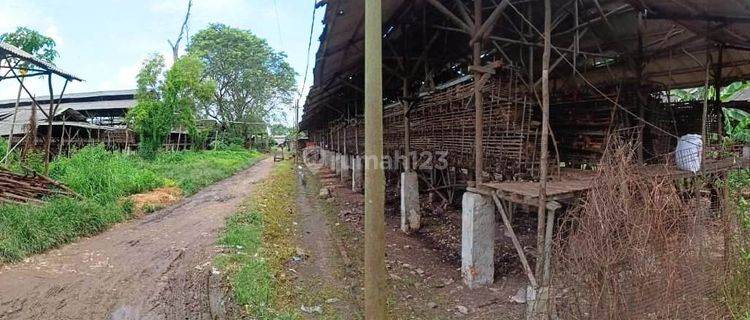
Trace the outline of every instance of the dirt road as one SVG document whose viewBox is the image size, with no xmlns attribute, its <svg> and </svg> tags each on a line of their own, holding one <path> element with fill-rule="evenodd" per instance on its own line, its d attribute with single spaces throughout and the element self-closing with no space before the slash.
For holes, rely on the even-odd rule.
<svg viewBox="0 0 750 320">
<path fill-rule="evenodd" d="M 211 259 L 218 250 L 215 246 L 217 234 L 223 226 L 225 217 L 235 212 L 239 204 L 253 190 L 253 185 L 266 177 L 273 166 L 273 159 L 266 159 L 246 170 L 205 189 L 173 206 L 156 212 L 146 217 L 118 225 L 104 233 L 31 258 L 21 263 L 0 268 L 0 319 L 210 319 L 220 317 L 212 312 L 218 304 L 216 297 L 221 290 L 212 275 Z"/>
</svg>

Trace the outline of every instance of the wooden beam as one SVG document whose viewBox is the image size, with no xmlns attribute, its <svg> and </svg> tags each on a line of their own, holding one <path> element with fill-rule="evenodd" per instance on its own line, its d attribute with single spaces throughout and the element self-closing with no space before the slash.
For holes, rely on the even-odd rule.
<svg viewBox="0 0 750 320">
<path fill-rule="evenodd" d="M 645 19 L 662 20 L 678 20 L 701 21 L 713 22 L 734 23 L 739 23 L 746 24 L 750 23 L 750 16 L 740 16 L 728 15 L 724 16 L 704 14 L 676 13 L 665 13 L 650 11 L 644 16 Z"/>
<path fill-rule="evenodd" d="M 510 235 L 513 245 L 517 252 L 519 259 L 532 287 L 536 288 L 538 284 L 534 275 L 527 260 L 523 247 L 517 237 L 513 229 L 512 225 L 504 208 L 497 194 L 493 192 L 492 197 L 497 208 L 501 216 L 506 229 Z"/>
<path fill-rule="evenodd" d="M 468 33 L 471 33 L 474 28 L 470 28 L 465 22 L 456 16 L 448 9 L 444 6 L 437 0 L 427 0 L 428 4 L 429 3 L 445 16 L 452 21 L 459 27 Z M 475 25 L 479 23 L 475 21 Z"/>
<path fill-rule="evenodd" d="M 506 9 L 510 1 L 508 0 L 504 0 L 499 4 L 497 5 L 486 21 L 484 21 L 479 29 L 474 33 L 470 42 L 472 45 L 477 42 L 481 40 L 484 36 L 495 23 L 502 14 L 504 9 Z M 474 1 L 480 1 L 476 0 Z"/>
</svg>

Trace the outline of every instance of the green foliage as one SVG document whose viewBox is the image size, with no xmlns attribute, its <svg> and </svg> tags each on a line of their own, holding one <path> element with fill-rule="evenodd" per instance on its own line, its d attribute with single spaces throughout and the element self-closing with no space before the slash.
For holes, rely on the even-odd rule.
<svg viewBox="0 0 750 320">
<path fill-rule="evenodd" d="M 0 41 L 13 45 L 27 52 L 36 57 L 52 63 L 59 54 L 55 49 L 56 45 L 55 41 L 51 38 L 43 35 L 37 31 L 26 27 L 18 27 L 15 32 L 0 34 Z"/>
<path fill-rule="evenodd" d="M 260 158 L 260 152 L 242 150 L 226 151 L 184 152 L 174 152 L 159 154 L 155 160 L 148 163 L 148 168 L 154 171 L 160 176 L 176 182 L 185 194 L 192 194 L 214 182 L 225 178 L 238 171 L 247 167 Z"/>
<path fill-rule="evenodd" d="M 681 89 L 674 89 L 670 91 L 674 101 L 702 101 L 705 96 L 705 87 L 700 87 Z M 750 88 L 750 83 L 742 82 L 735 82 L 721 88 L 720 100 L 724 102 L 730 101 L 738 94 Z M 711 100 L 715 99 L 716 93 L 713 86 L 709 86 L 708 99 Z"/>
<path fill-rule="evenodd" d="M 258 153 L 247 151 L 184 151 L 158 155 L 154 161 L 146 161 L 139 157 L 105 151 L 104 146 L 87 146 L 68 157 L 60 157 L 51 163 L 51 177 L 60 181 L 82 195 L 85 199 L 74 199 L 62 197 L 51 198 L 41 206 L 29 205 L 0 204 L 0 261 L 16 261 L 28 254 L 40 252 L 74 240 L 79 237 L 91 235 L 106 229 L 113 224 L 130 218 L 133 212 L 133 202 L 123 198 L 132 194 L 145 192 L 158 187 L 175 184 L 188 193 L 194 193 L 199 188 L 214 182 L 248 166 L 259 158 Z M 11 169 L 17 165 L 11 162 Z"/>
<path fill-rule="evenodd" d="M 137 77 L 137 90 L 136 95 L 137 103 L 133 109 L 128 112 L 127 119 L 132 129 L 138 134 L 140 139 L 139 150 L 144 158 L 150 159 L 154 157 L 164 141 L 166 136 L 171 132 L 173 115 L 164 103 L 161 101 L 160 92 L 163 85 L 161 78 L 164 68 L 164 58 L 160 55 L 153 55 L 152 57 L 144 61 L 141 69 Z"/>
<path fill-rule="evenodd" d="M 286 55 L 271 48 L 266 41 L 256 36 L 252 32 L 219 24 L 212 24 L 200 31 L 192 37 L 187 49 L 190 54 L 199 57 L 206 65 L 205 74 L 217 84 L 214 94 L 216 104 L 206 105 L 203 109 L 207 115 L 219 121 L 227 132 L 221 137 L 228 138 L 239 137 L 242 142 L 265 128 L 265 123 L 272 115 L 278 104 L 290 103 L 294 90 L 296 73 L 286 61 Z"/>
<path fill-rule="evenodd" d="M 724 119 L 725 135 L 729 138 L 734 141 L 750 142 L 750 113 L 739 109 L 729 108 L 722 108 L 724 115 Z"/>
<path fill-rule="evenodd" d="M 25 255 L 40 252 L 74 240 L 78 237 L 92 235 L 125 218 L 125 212 L 115 205 L 102 205 L 90 200 L 81 200 L 66 198 L 55 198 L 40 206 L 9 204 L 3 204 L 0 208 L 0 261 L 16 261 L 22 259 Z"/>
<path fill-rule="evenodd" d="M 166 138 L 174 128 L 186 129 L 194 137 L 201 135 L 196 125 L 197 118 L 196 113 L 199 106 L 210 104 L 215 86 L 213 82 L 203 78 L 204 66 L 198 58 L 189 55 L 178 59 L 168 71 L 164 72 L 164 58 L 159 55 L 155 55 L 145 61 L 141 70 L 138 75 L 137 104 L 128 114 L 128 120 L 132 128 L 140 137 L 140 151 L 143 158 L 153 159 Z"/>
<path fill-rule="evenodd" d="M 198 107 L 210 104 L 212 101 L 215 84 L 211 81 L 203 78 L 204 66 L 202 62 L 196 57 L 188 55 L 177 60 L 173 66 L 167 73 L 163 90 L 164 94 L 164 103 L 168 109 L 172 111 L 175 117 L 172 126 L 182 129 L 187 129 L 190 136 L 196 138 L 194 141 L 200 141 L 201 135 L 197 126 L 197 115 Z M 207 137 L 207 132 L 203 132 L 202 135 Z"/>
<path fill-rule="evenodd" d="M 290 231 L 293 227 L 293 213 L 295 209 L 296 180 L 292 162 L 283 162 L 276 169 L 270 178 L 258 186 L 243 208 L 236 214 L 228 218 L 226 229 L 221 236 L 220 244 L 238 251 L 217 257 L 217 264 L 227 273 L 235 300 L 240 305 L 255 319 L 298 319 L 294 306 L 290 306 L 289 297 L 279 290 L 286 280 L 278 276 L 284 269 L 284 264 L 292 257 L 294 250 L 292 246 L 293 236 Z"/>
<path fill-rule="evenodd" d="M 286 126 L 283 124 L 274 124 L 270 126 L 272 136 L 273 135 L 282 135 L 287 136 L 287 137 L 291 135 L 294 129 L 294 128 Z"/>
<path fill-rule="evenodd" d="M 725 281 L 723 291 L 723 297 L 734 319 L 750 319 L 750 200 L 746 198 L 746 191 L 750 186 L 750 170 L 744 169 L 731 172 L 729 176 L 729 190 L 731 194 L 730 199 L 736 199 L 733 214 L 737 214 L 734 220 L 738 222 L 738 227 L 736 231 L 732 236 L 731 243 L 732 248 L 729 251 L 733 253 L 730 257 L 728 270 L 725 274 Z"/>
</svg>

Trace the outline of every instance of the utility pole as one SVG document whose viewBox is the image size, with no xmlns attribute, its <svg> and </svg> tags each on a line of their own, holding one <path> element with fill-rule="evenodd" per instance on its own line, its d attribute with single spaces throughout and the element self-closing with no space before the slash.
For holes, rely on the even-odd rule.
<svg viewBox="0 0 750 320">
<path fill-rule="evenodd" d="M 387 315 L 386 306 L 386 279 L 384 230 L 385 226 L 384 213 L 385 189 L 383 167 L 382 85 L 382 23 L 381 0 L 367 0 L 365 6 L 365 180 L 365 320 L 385 320 Z"/>
</svg>

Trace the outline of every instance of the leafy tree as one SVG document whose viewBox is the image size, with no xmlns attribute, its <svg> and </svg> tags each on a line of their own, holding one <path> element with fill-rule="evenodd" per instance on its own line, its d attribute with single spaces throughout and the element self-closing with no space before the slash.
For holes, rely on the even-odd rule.
<svg viewBox="0 0 750 320">
<path fill-rule="evenodd" d="M 51 38 L 43 35 L 37 31 L 24 27 L 18 27 L 15 32 L 0 34 L 0 41 L 8 43 L 21 49 L 40 59 L 53 63 L 58 54 L 55 41 Z M 18 65 L 22 68 L 20 69 L 21 77 L 19 87 L 16 99 L 16 109 L 13 115 L 12 122 L 16 122 L 17 111 L 25 78 L 26 69 L 29 63 L 25 62 Z M 28 158 L 27 156 L 34 145 L 36 138 L 36 130 L 31 130 L 32 135 L 30 139 L 27 139 L 27 144 L 23 147 L 21 160 L 25 163 Z M 51 131 L 48 133 L 44 148 L 49 153 Z M 44 173 L 48 170 L 49 155 L 44 157 Z M 11 143 L 13 139 L 8 139 L 8 151 L 12 148 Z M 10 136 L 15 135 L 11 127 Z"/>
<path fill-rule="evenodd" d="M 24 27 L 18 27 L 15 32 L 0 34 L 0 41 L 13 45 L 25 51 L 38 58 L 45 60 L 52 63 L 59 55 L 55 48 L 57 43 L 51 38 L 43 35 L 37 31 Z"/>
<path fill-rule="evenodd" d="M 204 66 L 198 58 L 191 56 L 186 56 L 178 59 L 168 71 L 164 72 L 164 58 L 160 55 L 154 55 L 145 61 L 137 77 L 138 88 L 136 94 L 137 104 L 128 114 L 128 120 L 134 131 L 140 136 L 140 151 L 143 156 L 149 158 L 154 156 L 173 129 L 178 126 L 186 129 L 193 134 L 198 134 L 196 127 L 196 111 L 199 106 L 210 103 L 211 96 L 214 91 L 214 86 L 212 82 L 203 78 Z"/>
<path fill-rule="evenodd" d="M 293 130 L 293 128 L 285 126 L 284 124 L 274 124 L 270 126 L 272 136 L 273 135 L 279 135 L 290 136 Z"/>
<path fill-rule="evenodd" d="M 172 68 L 167 72 L 163 90 L 163 96 L 165 107 L 174 113 L 173 126 L 186 129 L 192 138 L 204 135 L 198 132 L 196 115 L 199 107 L 203 107 L 210 104 L 212 100 L 215 86 L 213 82 L 202 77 L 204 70 L 204 66 L 200 59 L 194 56 L 188 55 L 177 60 Z"/>
<path fill-rule="evenodd" d="M 206 66 L 206 75 L 215 81 L 214 104 L 206 106 L 203 111 L 208 116 L 217 120 L 231 139 L 245 141 L 253 134 L 252 129 L 262 128 L 280 104 L 290 103 L 294 92 L 296 74 L 287 61 L 284 53 L 274 51 L 266 42 L 249 31 L 231 27 L 221 24 L 212 24 L 194 35 L 187 48 L 188 53 L 200 57 Z"/>
<path fill-rule="evenodd" d="M 701 86 L 701 87 L 682 89 L 674 89 L 670 91 L 675 101 L 699 101 L 704 99 L 705 87 Z M 735 97 L 738 94 L 745 90 L 750 89 L 750 83 L 744 82 L 735 82 L 721 88 L 720 97 L 721 101 L 729 101 Z M 708 99 L 711 100 L 715 99 L 715 87 L 709 86 Z"/>
</svg>

